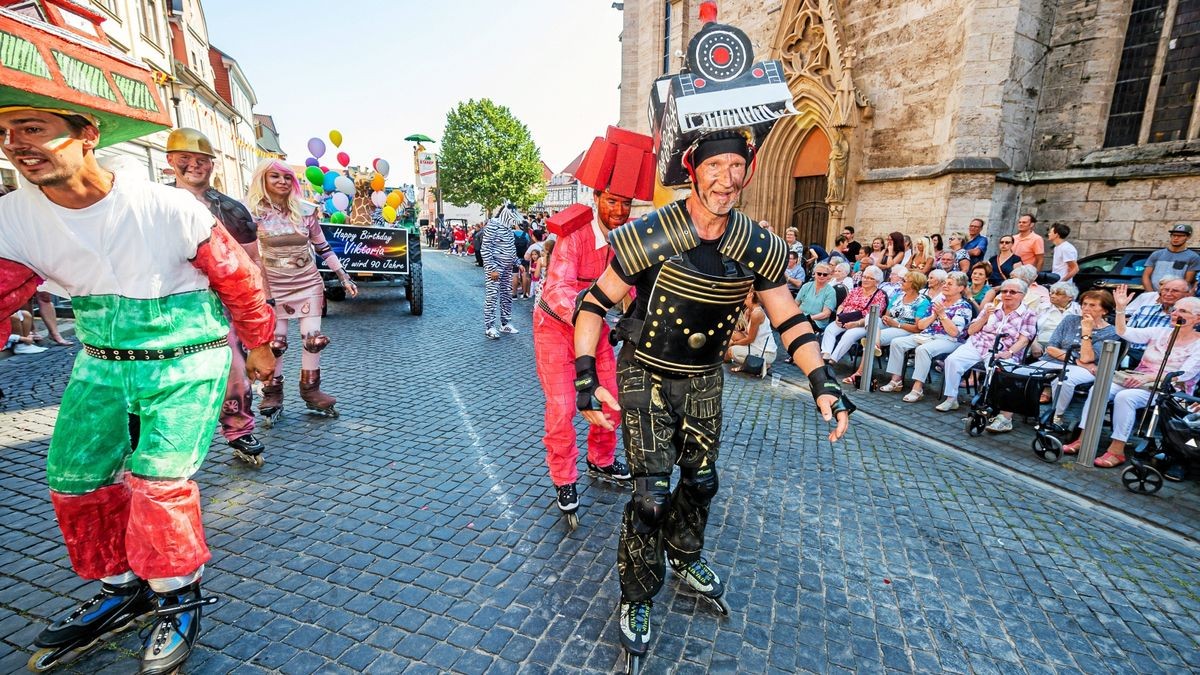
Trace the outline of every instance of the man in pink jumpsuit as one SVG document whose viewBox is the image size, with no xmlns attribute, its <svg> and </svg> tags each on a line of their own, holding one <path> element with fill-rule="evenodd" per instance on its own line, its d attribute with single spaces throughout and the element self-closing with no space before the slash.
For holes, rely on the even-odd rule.
<svg viewBox="0 0 1200 675">
<path fill-rule="evenodd" d="M 533 315 L 536 368 L 546 399 L 544 423 L 547 466 L 558 494 L 558 506 L 565 514 L 573 514 L 578 507 L 577 480 L 576 403 L 573 325 L 577 298 L 601 275 L 613 256 L 607 241 L 608 231 L 627 222 L 633 197 L 649 201 L 653 193 L 652 139 L 610 126 L 607 139 L 597 138 L 582 161 L 577 178 L 595 192 L 596 212 L 578 203 L 549 220 L 550 230 L 558 235 L 549 259 L 541 293 Z M 587 439 L 587 464 L 590 473 L 608 481 L 629 481 L 629 468 L 615 457 L 620 411 L 604 410 L 614 429 L 591 425 Z M 600 380 L 605 387 L 616 387 L 614 350 L 607 340 L 603 338 L 595 356 Z"/>
</svg>

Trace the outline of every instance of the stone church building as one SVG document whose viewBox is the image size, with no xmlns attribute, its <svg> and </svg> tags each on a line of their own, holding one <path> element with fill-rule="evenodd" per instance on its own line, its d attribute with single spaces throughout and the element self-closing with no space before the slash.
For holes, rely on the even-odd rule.
<svg viewBox="0 0 1200 675">
<path fill-rule="evenodd" d="M 1169 224 L 1186 221 L 1200 227 L 1200 116 L 1196 91 L 1200 70 L 1200 0 L 720 0 L 718 21 L 741 27 L 753 41 L 757 58 L 782 60 L 799 115 L 780 121 L 759 154 L 757 172 L 741 206 L 753 217 L 768 220 L 778 232 L 791 224 L 801 229 L 801 241 L 831 243 L 843 225 L 854 225 L 859 241 L 896 230 L 913 236 L 964 231 L 971 218 L 984 218 L 994 253 L 998 234 L 1011 232 L 1020 213 L 1035 213 L 1041 235 L 1052 222 L 1068 224 L 1082 256 L 1116 246 L 1163 244 Z M 621 125 L 648 134 L 647 99 L 654 78 L 679 71 L 688 40 L 699 28 L 699 0 L 627 0 L 623 3 Z"/>
</svg>

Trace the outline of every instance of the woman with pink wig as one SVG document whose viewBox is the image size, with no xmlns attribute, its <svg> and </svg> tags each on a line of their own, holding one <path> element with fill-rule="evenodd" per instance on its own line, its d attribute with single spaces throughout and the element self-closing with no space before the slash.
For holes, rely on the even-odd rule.
<svg viewBox="0 0 1200 675">
<path fill-rule="evenodd" d="M 352 298 L 358 292 L 325 238 L 313 207 L 300 201 L 301 190 L 294 170 L 277 160 L 267 158 L 258 165 L 250 181 L 246 203 L 257 225 L 259 245 L 268 295 L 274 299 L 277 319 L 272 347 L 278 357 L 282 357 L 288 346 L 288 321 L 298 320 L 303 349 L 299 388 L 300 396 L 309 409 L 336 418 L 336 398 L 320 390 L 320 352 L 331 340 L 320 331 L 324 302 L 324 286 L 316 265 L 314 255 L 320 255 L 328 266 L 339 278 Z M 278 358 L 273 376 L 263 388 L 259 411 L 266 419 L 265 426 L 271 426 L 283 411 L 283 358 Z"/>
</svg>

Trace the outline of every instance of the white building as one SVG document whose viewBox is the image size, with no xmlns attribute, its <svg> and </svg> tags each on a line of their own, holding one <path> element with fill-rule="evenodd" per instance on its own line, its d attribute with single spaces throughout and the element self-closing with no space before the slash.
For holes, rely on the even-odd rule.
<svg viewBox="0 0 1200 675">
<path fill-rule="evenodd" d="M 579 182 L 575 176 L 582 162 L 585 153 L 580 153 L 563 171 L 554 175 L 547 184 L 547 192 L 543 202 L 546 210 L 554 214 L 578 202 L 593 208 L 595 202 L 593 190 Z"/>
</svg>

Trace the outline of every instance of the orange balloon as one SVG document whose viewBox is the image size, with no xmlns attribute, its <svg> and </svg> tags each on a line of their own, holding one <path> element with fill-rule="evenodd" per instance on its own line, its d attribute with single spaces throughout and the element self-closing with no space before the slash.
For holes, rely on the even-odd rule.
<svg viewBox="0 0 1200 675">
<path fill-rule="evenodd" d="M 403 201 L 403 197 L 399 191 L 391 191 L 387 196 L 385 201 L 386 205 L 391 207 L 394 209 L 399 207 Z"/>
<path fill-rule="evenodd" d="M 377 173 L 372 177 L 371 186 L 372 190 L 377 191 L 383 190 L 385 185 L 385 179 L 381 174 Z"/>
</svg>

